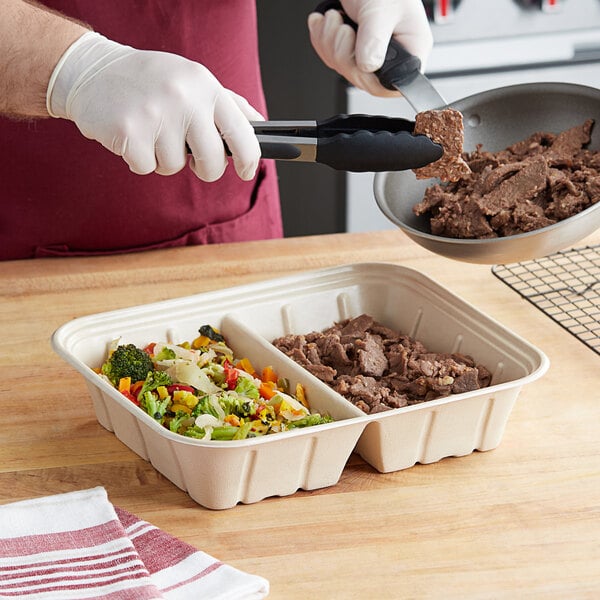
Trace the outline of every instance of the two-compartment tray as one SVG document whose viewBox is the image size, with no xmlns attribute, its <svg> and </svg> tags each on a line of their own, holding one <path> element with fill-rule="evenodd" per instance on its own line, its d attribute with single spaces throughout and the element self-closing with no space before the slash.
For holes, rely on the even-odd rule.
<svg viewBox="0 0 600 600">
<path fill-rule="evenodd" d="M 523 385 L 541 377 L 548 367 L 548 359 L 541 351 L 426 276 L 408 268 L 386 263 L 360 263 L 310 272 L 262 282 L 78 318 L 60 327 L 51 338 L 54 350 L 85 377 L 99 422 L 202 506 L 214 509 L 230 508 L 239 502 L 251 503 L 273 495 L 286 496 L 300 489 L 315 489 L 336 484 L 353 450 L 380 472 L 389 472 L 454 456 L 493 449 L 500 443 L 510 412 Z M 92 371 L 103 362 L 108 344 L 116 338 L 139 345 L 165 340 L 178 343 L 195 335 L 200 325 L 208 323 L 219 328 L 237 356 L 247 356 L 258 369 L 271 364 L 280 375 L 304 384 L 312 409 L 333 416 L 333 423 L 239 441 L 201 441 L 169 432 Z M 366 313 L 389 327 L 410 335 L 433 351 L 467 353 L 493 373 L 490 387 L 368 416 L 279 351 L 270 342 L 278 336 L 322 330 L 334 322 Z"/>
</svg>

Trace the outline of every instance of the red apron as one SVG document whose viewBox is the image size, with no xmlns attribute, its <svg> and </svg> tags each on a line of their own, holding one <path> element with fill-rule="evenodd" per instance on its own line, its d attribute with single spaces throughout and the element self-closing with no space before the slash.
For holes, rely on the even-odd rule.
<svg viewBox="0 0 600 600">
<path fill-rule="evenodd" d="M 94 141 L 85 139 L 72 122 L 60 119 L 42 119 L 26 122 L 0 118 L 0 256 L 1 260 L 46 256 L 89 255 L 136 251 L 156 248 L 282 237 L 282 225 L 274 161 L 262 161 L 255 180 L 246 183 L 238 178 L 231 163 L 222 178 L 214 183 L 201 182 L 188 168 L 173 176 L 131 174 L 125 162 Z M 45 0 L 45 4 L 91 25 L 95 30 L 113 40 L 139 48 L 173 52 L 204 64 L 224 86 L 247 98 L 256 109 L 265 114 L 266 109 L 260 77 L 255 4 L 253 0 L 146 0 L 142 2 L 130 0 Z"/>
</svg>

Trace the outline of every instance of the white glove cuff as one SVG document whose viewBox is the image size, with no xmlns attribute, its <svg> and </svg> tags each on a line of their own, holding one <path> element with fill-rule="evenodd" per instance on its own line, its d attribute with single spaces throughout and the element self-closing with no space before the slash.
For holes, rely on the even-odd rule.
<svg viewBox="0 0 600 600">
<path fill-rule="evenodd" d="M 133 49 L 110 40 L 95 32 L 89 30 L 68 47 L 56 65 L 50 77 L 46 95 L 46 107 L 50 116 L 57 118 L 69 118 L 69 108 L 70 100 L 78 88 L 92 75 L 99 71 L 103 65 L 111 62 L 120 54 L 127 54 Z"/>
</svg>

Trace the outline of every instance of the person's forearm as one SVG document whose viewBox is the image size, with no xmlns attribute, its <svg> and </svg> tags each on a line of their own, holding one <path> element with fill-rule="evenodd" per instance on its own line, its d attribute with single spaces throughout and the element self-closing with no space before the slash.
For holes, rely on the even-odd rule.
<svg viewBox="0 0 600 600">
<path fill-rule="evenodd" d="M 66 49 L 76 40 L 88 30 L 85 26 L 54 13 L 35 3 L 22 0 L 1 0 L 0 9 L 0 114 L 24 117 L 47 117 L 46 102 L 46 92 L 49 80 L 55 66 Z"/>
</svg>

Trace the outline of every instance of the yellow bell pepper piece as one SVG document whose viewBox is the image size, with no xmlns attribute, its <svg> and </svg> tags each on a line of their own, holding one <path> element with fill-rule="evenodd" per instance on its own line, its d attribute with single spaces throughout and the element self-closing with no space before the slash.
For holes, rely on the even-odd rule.
<svg viewBox="0 0 600 600">
<path fill-rule="evenodd" d="M 304 406 L 307 408 L 309 408 L 308 402 L 306 398 L 305 391 L 303 385 L 299 383 L 296 384 L 295 396 L 298 401 Z"/>
<path fill-rule="evenodd" d="M 186 390 L 175 390 L 173 393 L 173 402 L 178 404 L 182 404 L 190 408 L 194 408 L 198 404 L 199 400 L 194 394 Z"/>
<path fill-rule="evenodd" d="M 242 358 L 237 361 L 235 365 L 236 367 L 241 369 L 250 374 L 251 375 L 255 375 L 256 371 L 251 363 L 248 358 Z"/>
<path fill-rule="evenodd" d="M 192 343 L 192 348 L 197 349 L 208 346 L 211 342 L 210 338 L 206 336 L 201 335 L 194 339 Z"/>
<path fill-rule="evenodd" d="M 124 377 L 119 379 L 118 388 L 119 392 L 129 392 L 131 388 L 131 377 Z"/>
</svg>

